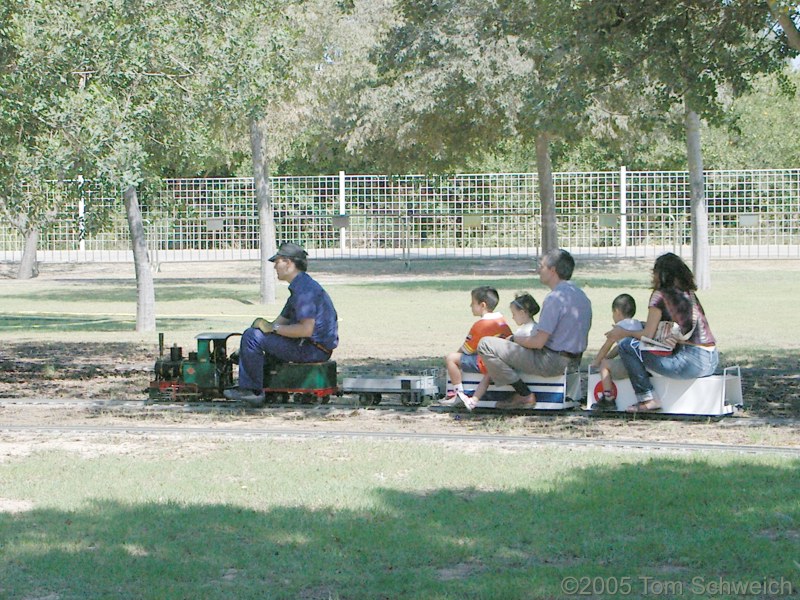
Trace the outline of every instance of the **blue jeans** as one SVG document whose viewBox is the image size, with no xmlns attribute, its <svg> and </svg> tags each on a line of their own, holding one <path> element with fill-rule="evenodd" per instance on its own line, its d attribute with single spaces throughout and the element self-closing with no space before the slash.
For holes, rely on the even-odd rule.
<svg viewBox="0 0 800 600">
<path fill-rule="evenodd" d="M 691 379 L 713 375 L 719 363 L 719 355 L 717 350 L 710 351 L 694 346 L 682 344 L 677 346 L 675 351 L 669 355 L 663 356 L 647 351 L 640 352 L 637 339 L 628 336 L 618 342 L 619 355 L 628 373 L 633 389 L 637 395 L 652 391 L 653 387 L 649 376 L 648 371 L 676 379 Z"/>
<path fill-rule="evenodd" d="M 239 361 L 239 372 L 238 387 L 244 389 L 263 390 L 264 365 L 267 356 L 282 362 L 299 362 L 303 363 L 328 361 L 330 354 L 313 345 L 306 338 L 289 338 L 273 333 L 265 334 L 259 329 L 250 327 L 243 333 L 240 344 Z"/>
</svg>

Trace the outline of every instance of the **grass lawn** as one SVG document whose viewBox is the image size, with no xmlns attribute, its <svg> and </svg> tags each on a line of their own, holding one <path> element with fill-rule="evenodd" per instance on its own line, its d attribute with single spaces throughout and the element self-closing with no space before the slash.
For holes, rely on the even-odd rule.
<svg viewBox="0 0 800 600">
<path fill-rule="evenodd" d="M 598 450 L 337 440 L 180 441 L 156 438 L 121 447 L 109 438 L 107 451 L 90 456 L 67 452 L 44 452 L 0 463 L 1 495 L 30 503 L 25 511 L 0 514 L 0 597 L 17 599 L 162 598 L 421 598 L 564 598 L 573 584 L 593 597 L 636 597 L 663 595 L 708 598 L 744 597 L 715 591 L 714 585 L 754 586 L 767 584 L 800 591 L 798 461 L 781 458 L 604 452 Z"/>
<path fill-rule="evenodd" d="M 800 464 L 796 459 L 737 455 L 514 447 L 486 444 L 348 440 L 237 440 L 183 436 L 108 436 L 100 450 L 86 451 L 83 437 L 62 441 L 60 448 L 14 453 L 15 433 L 0 431 L 0 598 L 19 600 L 210 598 L 375 599 L 632 597 L 787 597 L 800 591 Z M 352 273 L 363 266 L 322 261 L 311 265 L 333 297 L 341 318 L 341 346 L 335 357 L 344 367 L 414 371 L 441 364 L 444 354 L 459 347 L 470 325 L 469 290 L 484 283 L 498 287 L 504 314 L 515 290 L 529 290 L 541 302 L 546 292 L 524 260 L 503 271 L 485 268 L 491 261 L 414 262 L 408 271 L 385 264 L 375 273 Z M 128 349 L 145 365 L 155 356 L 157 336 L 133 332 L 135 293 L 133 274 L 68 277 L 45 266 L 41 278 L 26 282 L 0 278 L 0 373 L 27 344 L 42 344 L 46 355 L 31 362 L 30 385 L 59 370 L 65 341 L 76 353 Z M 726 363 L 764 371 L 780 366 L 786 382 L 784 403 L 795 403 L 800 326 L 795 309 L 800 283 L 800 261 L 715 262 L 712 289 L 699 293 Z M 248 272 L 181 275 L 179 265 L 166 265 L 156 279 L 158 326 L 168 339 L 191 350 L 198 331 L 242 331 L 256 315 L 275 316 L 288 292 L 280 283 L 278 305 L 258 307 L 257 265 L 247 265 Z M 631 292 L 645 315 L 651 263 L 579 263 L 574 279 L 591 297 L 595 314 L 588 356 L 599 348 L 611 323 L 610 303 L 619 292 Z M 91 369 L 82 368 L 78 377 L 93 377 Z"/>
<path fill-rule="evenodd" d="M 310 270 L 329 290 L 339 312 L 341 342 L 336 358 L 347 358 L 440 357 L 458 347 L 474 319 L 469 311 L 469 290 L 479 285 L 494 285 L 501 293 L 500 309 L 510 318 L 508 304 L 517 290 L 528 290 L 541 302 L 548 291 L 530 271 L 531 260 L 504 261 L 503 270 L 481 269 L 482 261 L 416 261 L 406 270 L 399 261 L 316 261 Z M 57 266 L 43 265 L 43 274 L 35 280 L 19 281 L 0 277 L 0 340 L 55 340 L 144 342 L 155 345 L 156 335 L 134 333 L 136 292 L 132 269 L 95 277 L 61 277 Z M 800 322 L 795 317 L 795 299 L 800 290 L 800 261 L 717 261 L 713 264 L 712 289 L 698 292 L 722 351 L 737 360 L 763 352 L 800 351 Z M 194 333 L 206 330 L 242 331 L 256 315 L 275 317 L 288 294 L 287 286 L 279 281 L 277 304 L 265 306 L 258 305 L 258 272 L 255 263 L 219 263 L 210 277 L 197 265 L 166 264 L 156 278 L 158 329 L 182 345 L 192 346 Z M 589 352 L 598 350 L 611 323 L 611 301 L 620 292 L 632 293 L 639 306 L 638 316 L 645 319 L 652 261 L 614 263 L 596 261 L 578 263 L 573 280 L 586 291 L 593 303 L 594 323 L 590 335 Z"/>
</svg>

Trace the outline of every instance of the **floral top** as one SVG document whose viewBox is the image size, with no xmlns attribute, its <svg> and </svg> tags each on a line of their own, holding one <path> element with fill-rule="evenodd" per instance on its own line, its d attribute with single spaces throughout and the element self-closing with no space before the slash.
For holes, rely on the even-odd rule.
<svg viewBox="0 0 800 600">
<path fill-rule="evenodd" d="M 661 320 L 673 321 L 679 324 L 681 330 L 684 334 L 693 331 L 687 342 L 694 344 L 707 345 L 715 345 L 716 341 L 711 331 L 702 306 L 694 293 L 681 290 L 676 288 L 655 290 L 651 296 L 648 306 L 658 308 L 662 313 Z"/>
</svg>

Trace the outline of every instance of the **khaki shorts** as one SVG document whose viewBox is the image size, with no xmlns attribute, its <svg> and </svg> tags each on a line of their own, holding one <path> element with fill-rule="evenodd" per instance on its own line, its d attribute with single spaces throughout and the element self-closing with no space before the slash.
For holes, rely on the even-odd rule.
<svg viewBox="0 0 800 600">
<path fill-rule="evenodd" d="M 495 384 L 502 385 L 513 383 L 521 379 L 521 374 L 530 374 L 548 377 L 561 375 L 569 365 L 579 370 L 580 359 L 570 359 L 557 352 L 546 349 L 527 349 L 512 341 L 496 337 L 483 337 L 479 343 L 478 349 L 488 374 Z"/>
</svg>

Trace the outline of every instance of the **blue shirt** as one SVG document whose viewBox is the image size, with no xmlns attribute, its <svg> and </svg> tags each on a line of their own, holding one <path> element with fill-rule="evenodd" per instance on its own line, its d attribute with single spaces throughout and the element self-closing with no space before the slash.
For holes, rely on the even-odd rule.
<svg viewBox="0 0 800 600">
<path fill-rule="evenodd" d="M 315 319 L 314 329 L 310 339 L 329 350 L 335 349 L 338 345 L 338 315 L 327 292 L 310 276 L 302 270 L 289 284 L 290 297 L 279 315 L 288 320 L 291 325 L 306 319 Z"/>
<path fill-rule="evenodd" d="M 539 329 L 550 334 L 545 347 L 555 351 L 563 351 L 576 354 L 584 353 L 588 344 L 588 335 L 592 319 L 592 313 L 591 302 L 582 290 L 569 281 L 561 281 L 544 299 L 539 321 Z"/>
</svg>

